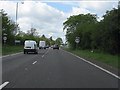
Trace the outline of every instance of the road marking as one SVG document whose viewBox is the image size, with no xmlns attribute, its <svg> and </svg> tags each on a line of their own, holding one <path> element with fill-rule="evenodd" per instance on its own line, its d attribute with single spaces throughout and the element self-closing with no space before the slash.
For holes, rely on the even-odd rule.
<svg viewBox="0 0 120 90">
<path fill-rule="evenodd" d="M 25 68 L 25 70 L 28 70 L 28 68 Z"/>
<path fill-rule="evenodd" d="M 41 56 L 44 57 L 44 55 Z"/>
<path fill-rule="evenodd" d="M 31 64 L 33 64 L 37 63 L 37 61 L 36 61 Z"/>
<path fill-rule="evenodd" d="M 46 54 L 47 54 L 49 50 L 48 49 L 44 55 L 42 55 L 42 59 L 45 55 Z"/>
<path fill-rule="evenodd" d="M 0 86 L 0 90 L 6 86 L 9 82 L 5 82 L 1 85 Z"/>
<path fill-rule="evenodd" d="M 97 65 L 87 60 L 76 55 L 72 53 L 68 52 L 64 50 L 62 50 L 80 59 L 87 63 L 91 64 L 91 65 L 96 67 L 97 68 L 98 68 L 103 71 L 117 78 L 118 79 L 120 79 L 120 77 L 113 73 Z"/>
<path fill-rule="evenodd" d="M 0 57 L 1 58 L 5 57 L 12 56 L 23 53 L 24 52 L 20 52 L 18 53 L 7 55 Z"/>
</svg>

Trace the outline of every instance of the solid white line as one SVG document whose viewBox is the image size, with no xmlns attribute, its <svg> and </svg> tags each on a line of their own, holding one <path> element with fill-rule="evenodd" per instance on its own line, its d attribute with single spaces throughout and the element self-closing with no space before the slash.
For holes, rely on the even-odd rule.
<svg viewBox="0 0 120 90">
<path fill-rule="evenodd" d="M 37 63 L 37 61 L 36 61 L 31 64 L 33 64 Z"/>
<path fill-rule="evenodd" d="M 62 50 L 80 59 L 87 63 L 91 64 L 91 65 L 96 67 L 97 68 L 98 68 L 103 71 L 117 78 L 118 79 L 120 79 L 120 77 L 113 73 L 97 65 L 87 60 L 76 55 L 72 53 L 68 52 L 64 50 Z"/>
<path fill-rule="evenodd" d="M 1 58 L 5 57 L 12 56 L 23 53 L 24 52 L 18 52 L 20 53 L 11 54 L 0 57 Z"/>
<path fill-rule="evenodd" d="M 10 82 L 5 82 L 1 85 L 0 86 L 0 90 L 8 84 Z"/>
</svg>

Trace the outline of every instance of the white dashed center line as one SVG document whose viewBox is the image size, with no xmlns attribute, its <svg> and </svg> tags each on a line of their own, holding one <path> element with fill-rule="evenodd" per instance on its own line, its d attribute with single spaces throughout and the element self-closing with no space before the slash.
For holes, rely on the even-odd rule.
<svg viewBox="0 0 120 90">
<path fill-rule="evenodd" d="M 47 54 L 49 50 L 48 49 L 44 55 L 42 55 L 42 59 L 45 55 L 46 54 Z"/>
<path fill-rule="evenodd" d="M 1 85 L 0 86 L 0 90 L 6 86 L 9 82 L 5 82 Z"/>
<path fill-rule="evenodd" d="M 37 63 L 37 61 L 36 61 L 31 64 L 33 64 Z"/>
<path fill-rule="evenodd" d="M 42 55 L 42 59 L 44 56 L 45 55 Z"/>
</svg>

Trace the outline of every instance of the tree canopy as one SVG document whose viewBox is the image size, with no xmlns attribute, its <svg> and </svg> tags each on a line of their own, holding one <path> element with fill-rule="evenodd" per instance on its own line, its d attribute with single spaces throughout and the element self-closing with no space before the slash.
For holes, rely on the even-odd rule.
<svg viewBox="0 0 120 90">
<path fill-rule="evenodd" d="M 120 24 L 118 24 L 120 15 L 120 9 L 114 9 L 110 11 L 107 11 L 105 15 L 103 17 L 104 19 L 99 22 L 97 20 L 97 15 L 87 14 L 84 15 L 82 14 L 70 16 L 63 24 L 64 26 L 63 30 L 67 29 L 66 30 L 66 38 L 71 48 L 75 49 L 76 47 L 75 39 L 76 37 L 80 37 L 80 43 L 78 44 L 78 48 L 85 49 L 91 49 L 98 50 L 111 53 L 112 54 L 113 54 L 119 53 L 118 47 L 120 46 L 120 41 L 119 43 L 120 35 Z"/>
</svg>

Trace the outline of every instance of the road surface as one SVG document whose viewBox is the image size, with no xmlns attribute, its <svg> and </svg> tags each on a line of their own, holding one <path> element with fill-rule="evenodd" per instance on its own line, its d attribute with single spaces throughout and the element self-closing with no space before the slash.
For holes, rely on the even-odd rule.
<svg viewBox="0 0 120 90">
<path fill-rule="evenodd" d="M 2 67 L 3 65 L 2 72 L 3 72 L 2 77 L 3 81 L 2 81 L 4 89 L 5 88 L 118 88 L 118 81 L 119 79 L 101 70 L 90 64 L 85 62 L 77 57 L 74 56 L 70 54 L 65 51 L 60 49 L 60 50 L 47 49 L 45 50 L 39 50 L 39 53 L 37 54 L 25 54 L 21 53 L 16 55 L 11 56 L 3 57 L 2 62 Z"/>
</svg>

